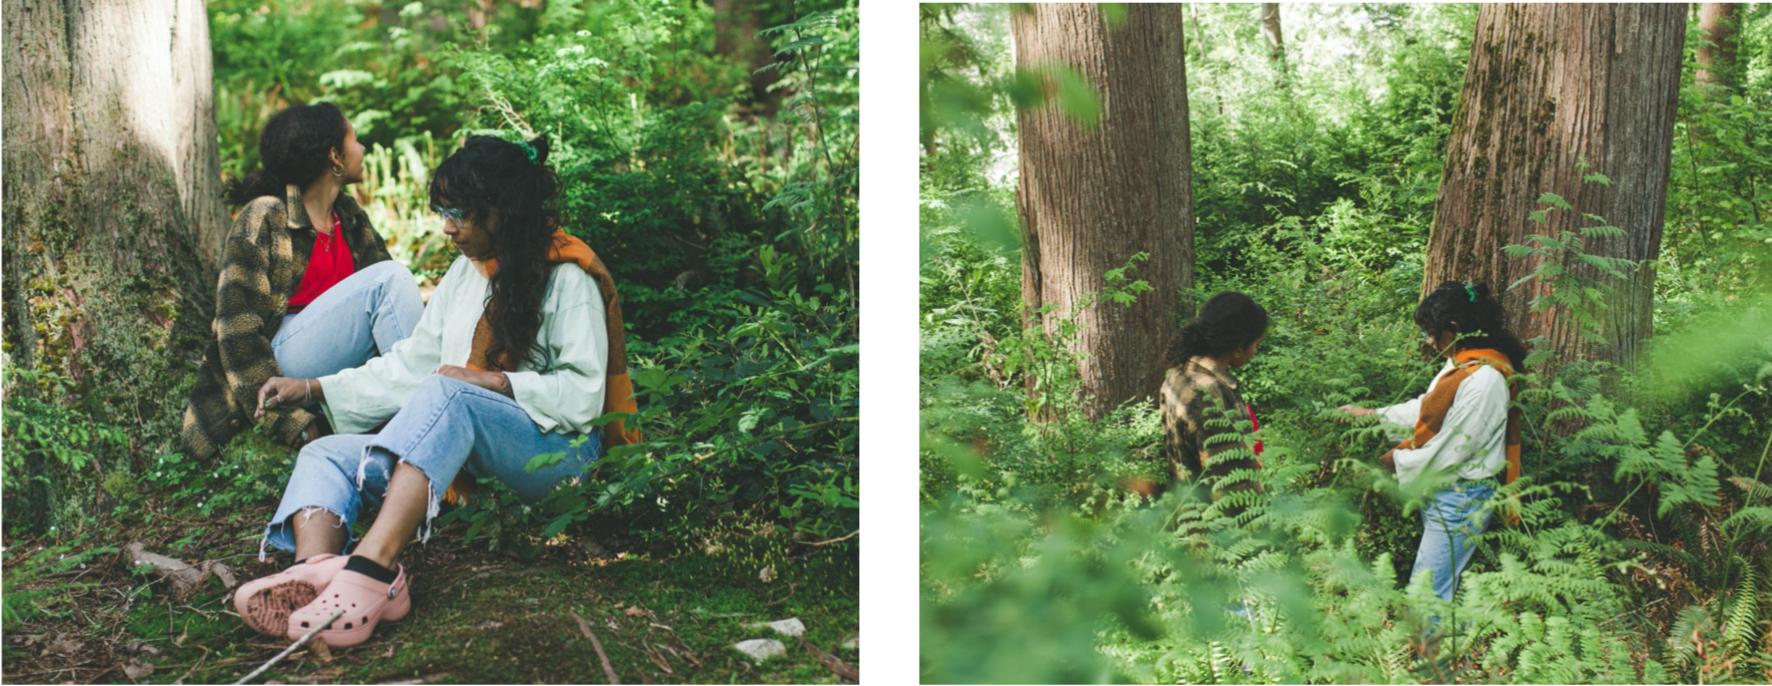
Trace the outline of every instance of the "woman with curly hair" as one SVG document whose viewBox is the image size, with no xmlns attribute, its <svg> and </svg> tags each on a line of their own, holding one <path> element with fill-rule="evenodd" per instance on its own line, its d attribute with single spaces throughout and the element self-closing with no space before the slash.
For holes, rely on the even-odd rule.
<svg viewBox="0 0 1772 686">
<path fill-rule="evenodd" d="M 231 186 L 230 201 L 242 207 L 227 240 L 217 290 L 217 310 L 210 340 L 184 415 L 183 442 L 188 452 L 199 459 L 213 459 L 232 438 L 258 421 L 278 440 L 299 447 L 327 432 L 310 398 L 298 398 L 262 415 L 254 415 L 257 392 L 267 379 L 278 376 L 317 377 L 358 366 L 411 334 L 424 307 L 411 272 L 392 258 L 364 212 L 344 187 L 362 180 L 364 151 L 350 122 L 334 104 L 323 102 L 286 108 L 269 119 L 258 141 L 262 168 Z"/>
<path fill-rule="evenodd" d="M 1431 585 L 1440 598 L 1451 601 L 1474 548 L 1470 539 L 1486 530 L 1488 518 L 1481 506 L 1494 492 L 1494 477 L 1505 469 L 1505 484 L 1519 478 L 1520 412 L 1512 407 L 1509 379 L 1524 367 L 1527 349 L 1503 324 L 1503 310 L 1486 285 L 1446 281 L 1429 293 L 1415 309 L 1414 320 L 1433 347 L 1448 360 L 1425 394 L 1408 402 L 1374 410 L 1345 405 L 1339 408 L 1355 416 L 1378 415 L 1384 423 L 1413 429 L 1408 438 L 1379 458 L 1380 466 L 1395 471 L 1404 486 L 1425 479 L 1451 479 L 1449 484 L 1435 492 L 1423 507 L 1424 530 L 1411 577 L 1431 572 Z"/>
<path fill-rule="evenodd" d="M 283 498 L 265 532 L 265 544 L 294 553 L 297 562 L 286 570 L 241 586 L 234 599 L 240 615 L 254 630 L 297 638 L 338 612 L 345 613 L 319 636 L 333 647 L 361 643 L 380 621 L 401 619 L 410 609 L 408 578 L 396 557 L 422 526 L 427 541 L 442 499 L 467 487 L 475 477 L 498 479 L 529 503 L 541 500 L 553 486 L 583 475 L 608 446 L 637 440 L 618 421 L 606 424 L 600 437 L 593 422 L 606 412 L 634 412 L 625 365 L 619 303 L 607 269 L 587 245 L 561 230 L 550 203 L 560 192 L 544 136 L 523 144 L 477 135 L 436 168 L 430 196 L 447 234 L 462 253 L 439 284 L 412 336 L 363 366 L 314 379 L 272 377 L 257 395 L 263 412 L 307 399 L 317 402 L 339 433 L 311 442 L 301 451 Z M 342 556 L 365 500 L 381 508 L 351 556 Z M 565 456 L 556 463 L 529 470 L 531 459 L 548 453 Z"/>
</svg>

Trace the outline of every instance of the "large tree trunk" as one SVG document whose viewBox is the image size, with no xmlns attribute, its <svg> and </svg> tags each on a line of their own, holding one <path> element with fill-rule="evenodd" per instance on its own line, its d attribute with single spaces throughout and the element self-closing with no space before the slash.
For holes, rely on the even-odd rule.
<svg viewBox="0 0 1772 686">
<path fill-rule="evenodd" d="M 1735 61 L 1736 51 L 1735 31 L 1736 27 L 1736 5 L 1732 3 L 1702 3 L 1700 10 L 1700 29 L 1707 34 L 1712 45 L 1700 45 L 1696 51 L 1699 66 L 1696 77 L 1698 83 L 1725 86 L 1730 85 L 1727 80 Z"/>
<path fill-rule="evenodd" d="M 200 354 L 215 285 L 201 255 L 218 256 L 228 223 L 222 203 L 212 98 L 211 60 L 205 6 L 200 0 L 5 0 L 4 135 L 4 342 L 9 370 L 64 376 L 72 382 L 63 393 L 51 393 L 48 381 L 28 385 L 10 377 L 5 392 L 72 406 L 98 422 L 130 427 L 133 434 L 168 439 L 176 436 L 182 399 L 175 390 Z M 56 473 L 56 462 L 9 432 L 5 450 L 24 450 L 47 481 L 6 496 L 6 513 L 47 522 L 67 500 L 58 495 L 70 475 Z M 99 469 L 117 464 L 113 454 L 99 456 Z"/>
<path fill-rule="evenodd" d="M 1092 398 L 1088 411 L 1098 414 L 1132 398 L 1155 394 L 1163 375 L 1162 354 L 1184 312 L 1179 292 L 1194 283 L 1193 216 L 1182 13 L 1172 5 L 1130 5 L 1125 23 L 1110 28 L 1096 5 L 1038 4 L 1012 15 L 1017 67 L 1036 70 L 1055 63 L 1073 67 L 1099 91 L 1101 109 L 1097 126 L 1088 128 L 1051 106 L 1024 110 L 1017 114 L 1020 167 L 1018 202 L 1023 234 L 1023 297 L 1030 315 L 1046 305 L 1055 308 L 1042 322 L 1051 333 L 1084 294 L 1102 291 L 1106 271 L 1125 266 L 1132 254 L 1149 253 L 1150 259 L 1130 274 L 1155 287 L 1133 305 L 1099 304 L 1078 313 L 1077 351 L 1087 354 L 1081 370 L 1083 392 Z"/>
<path fill-rule="evenodd" d="M 1424 293 L 1446 279 L 1487 282 L 1498 291 L 1533 271 L 1536 265 L 1504 255 L 1502 246 L 1526 243 L 1529 234 L 1557 235 L 1595 224 L 1581 213 L 1596 214 L 1625 232 L 1623 237 L 1588 240 L 1584 252 L 1636 261 L 1655 259 L 1660 249 L 1686 18 L 1684 5 L 1624 4 L 1485 4 L 1479 11 L 1475 40 L 1447 145 L 1445 170 L 1428 251 Z M 1585 338 L 1573 318 L 1558 308 L 1531 314 L 1528 301 L 1547 290 L 1537 279 L 1505 295 L 1509 327 L 1523 339 L 1544 336 L 1559 362 L 1580 359 L 1628 362 L 1651 331 L 1654 272 L 1647 263 L 1615 286 L 1607 304 L 1602 345 Z M 1543 193 L 1556 193 L 1574 206 L 1574 211 L 1551 212 L 1548 227 L 1527 220 Z M 1612 185 L 1583 181 L 1584 174 L 1604 174 Z M 1592 273 L 1569 260 L 1566 269 Z"/>
<path fill-rule="evenodd" d="M 1260 3 L 1262 32 L 1269 44 L 1269 57 L 1279 74 L 1282 86 L 1286 86 L 1290 75 L 1290 71 L 1285 50 L 1279 3 Z"/>
</svg>

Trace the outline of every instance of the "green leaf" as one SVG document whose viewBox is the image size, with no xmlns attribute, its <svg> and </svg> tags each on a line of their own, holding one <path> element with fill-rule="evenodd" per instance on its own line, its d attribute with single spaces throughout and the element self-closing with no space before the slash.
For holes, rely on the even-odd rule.
<svg viewBox="0 0 1772 686">
<path fill-rule="evenodd" d="M 562 531 L 573 522 L 575 515 L 572 513 L 568 513 L 559 516 L 553 519 L 541 533 L 540 538 L 546 540 L 551 538 Z"/>
<path fill-rule="evenodd" d="M 1565 210 L 1572 209 L 1572 206 L 1560 196 L 1554 193 L 1547 192 L 1541 195 L 1537 202 L 1539 204 L 1548 204 L 1552 205 L 1558 209 Z"/>
<path fill-rule="evenodd" d="M 565 458 L 565 452 L 549 453 L 537 455 L 529 460 L 524 468 L 527 472 L 531 473 L 560 464 Z"/>
</svg>

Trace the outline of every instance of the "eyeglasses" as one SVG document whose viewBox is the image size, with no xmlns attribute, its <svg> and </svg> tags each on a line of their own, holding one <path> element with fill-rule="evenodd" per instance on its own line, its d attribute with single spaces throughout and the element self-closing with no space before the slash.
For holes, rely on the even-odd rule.
<svg viewBox="0 0 1772 686">
<path fill-rule="evenodd" d="M 460 225 L 464 216 L 461 210 L 453 208 L 444 208 L 432 205 L 431 210 L 438 215 L 444 220 Z"/>
</svg>

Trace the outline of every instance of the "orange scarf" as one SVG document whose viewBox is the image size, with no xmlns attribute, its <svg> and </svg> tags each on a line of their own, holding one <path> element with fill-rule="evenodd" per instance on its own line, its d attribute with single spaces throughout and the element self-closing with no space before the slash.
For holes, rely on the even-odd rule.
<svg viewBox="0 0 1772 686">
<path fill-rule="evenodd" d="M 1440 430 L 1460 384 L 1480 366 L 1490 366 L 1503 374 L 1504 378 L 1511 380 L 1514 370 L 1505 355 L 1493 349 L 1468 349 L 1454 353 L 1455 368 L 1442 375 L 1421 401 L 1417 423 L 1413 435 L 1398 445 L 1397 449 L 1418 449 L 1434 437 Z M 1507 414 L 1506 433 L 1506 452 L 1507 466 L 1504 485 L 1519 479 L 1521 472 L 1520 452 L 1521 414 L 1518 408 L 1510 407 Z M 1509 383 L 1510 405 L 1517 400 L 1517 389 Z"/>
<path fill-rule="evenodd" d="M 556 227 L 547 259 L 550 264 L 573 263 L 585 270 L 596 282 L 605 307 L 608 342 L 604 412 L 637 413 L 637 406 L 632 385 L 625 361 L 625 336 L 619 301 L 614 282 L 603 263 L 586 243 Z M 506 354 L 501 360 L 487 361 L 487 353 L 492 341 L 489 323 L 484 314 L 476 326 L 467 367 L 479 371 L 507 371 L 513 368 Z M 642 440 L 638 431 L 627 431 L 621 419 L 605 425 L 601 431 L 605 451 L 611 447 L 636 443 Z M 461 471 L 442 498 L 459 505 L 475 490 L 475 479 L 465 471 Z M 495 258 L 473 263 L 486 277 L 496 273 L 497 265 Z"/>
</svg>

